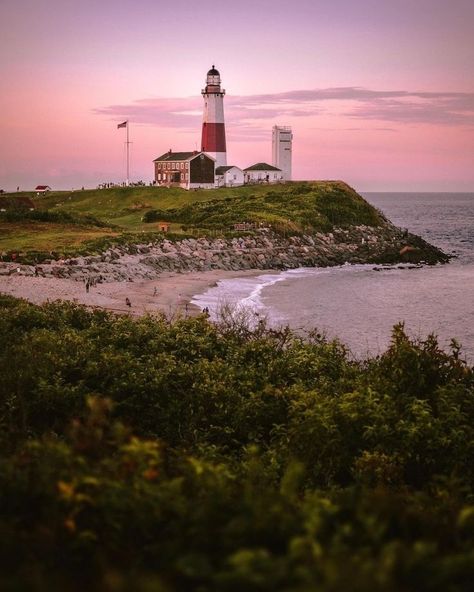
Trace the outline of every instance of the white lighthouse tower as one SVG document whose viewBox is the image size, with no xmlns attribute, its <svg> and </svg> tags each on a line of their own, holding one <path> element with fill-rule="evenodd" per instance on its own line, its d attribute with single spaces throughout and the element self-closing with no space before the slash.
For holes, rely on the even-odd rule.
<svg viewBox="0 0 474 592">
<path fill-rule="evenodd" d="M 226 91 L 221 88 L 220 72 L 214 66 L 207 72 L 206 87 L 201 91 L 204 99 L 204 107 L 202 133 L 201 150 L 216 159 L 215 167 L 227 165 L 226 145 L 224 115 L 223 99 Z"/>
</svg>

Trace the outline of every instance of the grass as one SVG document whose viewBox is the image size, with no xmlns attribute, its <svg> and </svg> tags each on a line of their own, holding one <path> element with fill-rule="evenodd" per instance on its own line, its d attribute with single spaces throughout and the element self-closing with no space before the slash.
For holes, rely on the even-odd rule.
<svg viewBox="0 0 474 592">
<path fill-rule="evenodd" d="M 194 235 L 219 232 L 226 233 L 238 222 L 261 222 L 278 230 L 296 232 L 329 231 L 335 226 L 347 226 L 355 224 L 379 225 L 382 220 L 378 212 L 351 188 L 341 181 L 317 181 L 302 183 L 290 183 L 283 185 L 255 185 L 215 190 L 186 191 L 179 188 L 137 187 L 52 192 L 40 197 L 30 193 L 19 193 L 32 197 L 39 212 L 48 212 L 51 221 L 23 219 L 6 220 L 0 216 L 0 251 L 63 251 L 81 247 L 81 251 L 86 250 L 89 242 L 104 238 L 104 247 L 110 237 L 123 236 L 136 239 L 129 234 L 158 233 L 156 221 L 165 220 L 171 222 L 171 233 L 190 233 Z M 154 218 L 155 223 L 148 223 L 143 220 L 145 214 Z"/>
<path fill-rule="evenodd" d="M 27 223 L 16 222 L 14 223 L 0 223 L 0 250 L 5 251 L 29 251 L 33 250 L 44 251 L 49 251 L 58 249 L 58 247 L 65 248 L 70 248 L 77 247 L 87 241 L 106 236 L 116 236 L 119 232 L 101 228 L 97 228 L 79 227 L 75 225 L 71 225 L 35 222 Z"/>
</svg>

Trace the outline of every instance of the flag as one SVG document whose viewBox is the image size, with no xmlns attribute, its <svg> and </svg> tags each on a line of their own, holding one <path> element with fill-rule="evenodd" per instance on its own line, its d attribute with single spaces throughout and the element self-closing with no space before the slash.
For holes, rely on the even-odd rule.
<svg viewBox="0 0 474 592">
<path fill-rule="evenodd" d="M 117 129 L 127 127 L 128 120 L 124 122 L 117 125 Z"/>
</svg>

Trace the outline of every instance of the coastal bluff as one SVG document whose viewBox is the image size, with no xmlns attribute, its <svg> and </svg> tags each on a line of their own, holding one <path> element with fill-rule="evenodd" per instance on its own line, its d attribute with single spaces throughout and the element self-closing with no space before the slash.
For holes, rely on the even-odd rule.
<svg viewBox="0 0 474 592">
<path fill-rule="evenodd" d="M 12 262 L 0 262 L 0 276 L 15 275 L 63 278 L 78 281 L 94 278 L 101 282 L 153 280 L 166 272 L 180 273 L 219 270 L 230 271 L 268 269 L 282 270 L 303 267 L 325 267 L 346 264 L 427 264 L 446 263 L 450 257 L 419 237 L 396 227 L 387 221 L 379 226 L 358 225 L 345 228 L 336 228 L 326 233 L 319 232 L 286 236 L 266 230 L 258 231 L 234 238 L 185 238 L 173 241 L 163 237 L 151 242 L 110 247 L 99 255 L 81 256 L 58 260 L 47 260 L 35 266 Z"/>
</svg>

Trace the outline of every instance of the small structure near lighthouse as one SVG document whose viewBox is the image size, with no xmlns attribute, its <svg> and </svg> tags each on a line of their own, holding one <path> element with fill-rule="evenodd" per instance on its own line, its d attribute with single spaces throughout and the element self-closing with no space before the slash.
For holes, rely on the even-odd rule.
<svg viewBox="0 0 474 592">
<path fill-rule="evenodd" d="M 282 170 L 278 168 L 263 162 L 264 163 L 257 163 L 244 169 L 245 181 L 246 184 L 254 184 L 256 183 L 261 184 L 266 183 L 270 184 L 281 183 L 283 180 L 283 174 Z"/>
<path fill-rule="evenodd" d="M 240 186 L 244 184 L 244 174 L 242 169 L 236 166 L 230 165 L 232 166 L 225 166 L 217 167 L 215 172 L 216 176 L 216 187 L 231 187 Z"/>
<path fill-rule="evenodd" d="M 201 146 L 202 151 L 211 155 L 216 160 L 216 167 L 227 166 L 226 142 L 223 99 L 226 91 L 221 88 L 220 72 L 214 66 L 207 72 L 206 86 L 201 92 L 204 99 L 204 105 Z"/>
</svg>

